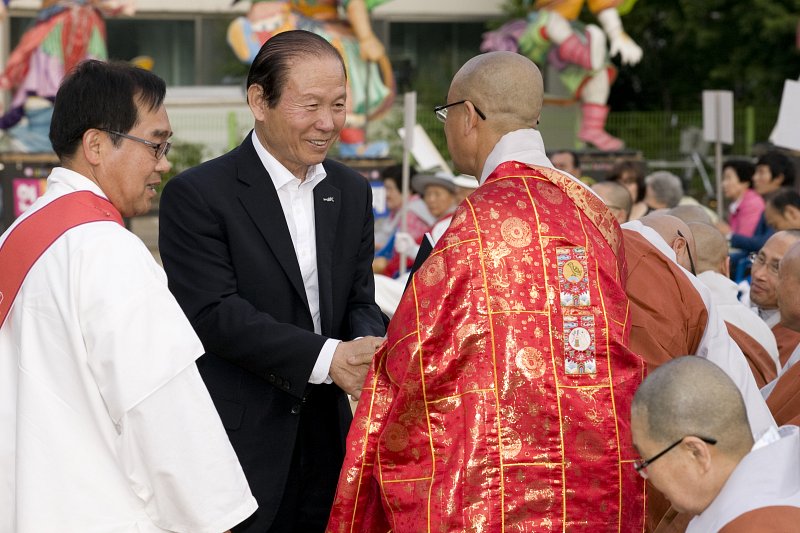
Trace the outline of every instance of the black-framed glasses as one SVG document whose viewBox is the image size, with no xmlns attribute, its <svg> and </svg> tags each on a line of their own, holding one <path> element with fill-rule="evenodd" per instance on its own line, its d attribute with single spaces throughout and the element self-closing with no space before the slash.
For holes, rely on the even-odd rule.
<svg viewBox="0 0 800 533">
<path fill-rule="evenodd" d="M 156 143 L 142 138 L 123 133 L 108 129 L 102 128 L 100 130 L 112 135 L 116 135 L 125 138 L 141 143 L 149 147 L 153 148 L 156 159 L 159 160 L 167 155 L 171 149 L 172 143 L 168 141 L 164 141 L 160 143 Z"/>
<path fill-rule="evenodd" d="M 688 256 L 690 264 L 691 274 L 696 275 L 695 265 L 693 259 L 693 257 L 691 253 L 688 239 L 686 238 L 680 230 L 677 230 L 677 235 L 682 238 L 683 238 L 686 243 L 686 249 Z"/>
<path fill-rule="evenodd" d="M 751 269 L 756 266 L 761 267 L 766 266 L 769 273 L 776 277 L 779 275 L 779 261 L 773 261 L 767 264 L 767 259 L 763 254 L 756 252 L 751 252 L 748 256 L 752 266 Z"/>
<path fill-rule="evenodd" d="M 712 438 L 702 437 L 694 435 L 688 435 L 683 437 L 652 457 L 646 460 L 638 461 L 634 462 L 633 465 L 636 470 L 642 478 L 647 479 L 648 475 L 646 471 L 646 468 L 677 446 L 683 442 L 686 437 L 695 437 L 710 445 L 715 445 L 718 441 Z"/>
<path fill-rule="evenodd" d="M 462 100 L 444 105 L 434 107 L 434 112 L 438 120 L 443 123 L 446 121 L 449 107 L 465 103 L 469 100 Z M 486 120 L 485 114 L 476 106 L 475 106 L 473 102 L 473 107 L 478 115 L 482 120 Z"/>
</svg>

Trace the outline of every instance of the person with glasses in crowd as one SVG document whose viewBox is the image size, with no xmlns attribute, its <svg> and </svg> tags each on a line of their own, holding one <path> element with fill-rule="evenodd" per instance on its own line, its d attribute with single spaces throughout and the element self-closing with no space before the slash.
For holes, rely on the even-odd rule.
<svg viewBox="0 0 800 533">
<path fill-rule="evenodd" d="M 762 387 L 775 378 L 780 368 L 779 355 L 775 337 L 770 328 L 753 310 L 738 299 L 739 287 L 730 277 L 728 248 L 726 238 L 714 225 L 702 223 L 688 223 L 696 244 L 697 277 L 710 289 L 716 307 L 728 330 L 747 358 L 758 386 Z"/>
<path fill-rule="evenodd" d="M 760 393 L 752 372 L 741 350 L 729 333 L 720 315 L 710 291 L 694 274 L 696 250 L 693 235 L 687 224 L 674 216 L 654 214 L 623 224 L 625 255 L 627 266 L 626 293 L 630 302 L 630 349 L 642 356 L 650 371 L 675 358 L 688 354 L 705 357 L 721 367 L 731 377 L 742 392 L 754 432 L 762 432 L 775 424 Z M 664 517 L 670 505 L 658 491 L 651 490 L 647 494 L 647 517 L 649 530 L 654 530 Z"/>
<path fill-rule="evenodd" d="M 633 468 L 669 499 L 674 512 L 683 513 L 683 523 L 689 520 L 686 533 L 795 532 L 800 522 L 800 429 L 796 426 L 774 427 L 755 437 L 740 390 L 723 370 L 711 362 L 698 357 L 686 356 L 667 363 L 650 373 L 636 392 L 631 409 L 631 426 L 634 444 L 642 459 L 633 463 Z"/>
<path fill-rule="evenodd" d="M 780 289 L 779 276 L 779 267 L 781 259 L 791 246 L 800 240 L 800 230 L 784 230 L 773 234 L 759 251 L 749 256 L 752 263 L 751 270 L 751 283 L 749 293 L 749 301 L 759 315 L 771 329 L 776 339 L 778 349 L 781 369 L 783 367 L 800 342 L 800 333 L 786 327 L 782 323 L 780 310 L 778 306 L 778 293 Z"/>
<path fill-rule="evenodd" d="M 254 118 L 254 128 L 235 150 L 171 178 L 161 199 L 159 244 L 170 287 L 207 349 L 198 364 L 259 504 L 259 510 L 236 530 L 240 532 L 324 532 L 345 450 L 344 438 L 353 417 L 347 393 L 358 399 L 369 364 L 385 330 L 383 316 L 375 302 L 373 273 L 374 229 L 371 186 L 363 176 L 326 156 L 346 121 L 346 67 L 338 51 L 327 40 L 311 32 L 292 29 L 266 40 L 251 66 L 247 81 L 247 101 Z"/>
<path fill-rule="evenodd" d="M 582 182 L 552 167 L 536 125 L 544 103 L 541 72 L 529 59 L 511 52 L 490 52 L 470 59 L 454 76 L 445 104 L 434 109 L 443 122 L 449 150 L 458 171 L 478 178 L 480 185 L 457 209 L 449 227 L 409 283 L 387 331 L 387 341 L 376 355 L 348 439 L 349 445 L 328 530 L 333 531 L 451 531 L 520 529 L 525 531 L 643 529 L 643 482 L 625 467 L 635 458 L 624 410 L 644 372 L 643 360 L 627 348 L 628 303 L 624 293 L 620 229 L 609 210 Z"/>
<path fill-rule="evenodd" d="M 633 204 L 632 200 L 626 188 L 618 183 L 613 181 L 601 181 L 591 186 L 592 190 L 602 199 L 619 224 L 623 224 L 629 220 Z"/>
<path fill-rule="evenodd" d="M 167 286 L 166 276 L 144 244 L 124 227 L 121 219 L 146 213 L 170 164 L 167 159 L 172 131 L 164 104 L 166 82 L 151 73 L 126 64 L 87 61 L 78 65 L 64 80 L 56 95 L 49 137 L 61 164 L 49 174 L 47 191 L 0 238 L 0 479 L 0 531 L 34 532 L 53 531 L 175 531 L 218 532 L 230 529 L 253 513 L 257 505 L 194 361 L 203 354 L 203 346 Z"/>
</svg>

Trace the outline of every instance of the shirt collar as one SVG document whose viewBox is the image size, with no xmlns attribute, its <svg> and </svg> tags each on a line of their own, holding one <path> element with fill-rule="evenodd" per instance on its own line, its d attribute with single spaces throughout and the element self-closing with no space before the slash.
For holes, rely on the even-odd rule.
<svg viewBox="0 0 800 533">
<path fill-rule="evenodd" d="M 479 181 L 481 186 L 490 174 L 501 164 L 507 161 L 517 161 L 542 167 L 554 168 L 552 164 L 546 155 L 542 138 L 540 132 L 534 129 L 520 129 L 505 134 L 497 143 L 487 158 Z"/>
<path fill-rule="evenodd" d="M 103 191 L 98 184 L 81 174 L 77 172 L 64 167 L 54 167 L 48 177 L 48 188 L 55 184 L 62 184 L 71 189 L 78 190 L 87 190 L 103 198 L 108 199 L 107 195 Z"/>
<path fill-rule="evenodd" d="M 267 172 L 272 180 L 276 190 L 278 190 L 295 180 L 299 180 L 266 149 L 257 137 L 254 129 L 251 134 L 252 141 L 257 154 Z M 320 163 L 309 167 L 303 185 L 312 188 L 327 176 L 324 166 Z"/>
</svg>

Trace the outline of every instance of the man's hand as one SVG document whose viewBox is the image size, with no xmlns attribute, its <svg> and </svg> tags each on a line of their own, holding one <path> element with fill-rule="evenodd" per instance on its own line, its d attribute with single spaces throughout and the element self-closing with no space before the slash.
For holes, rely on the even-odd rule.
<svg viewBox="0 0 800 533">
<path fill-rule="evenodd" d="M 370 336 L 347 342 L 341 342 L 337 347 L 334 353 L 329 372 L 331 379 L 341 388 L 355 399 L 359 399 L 366 375 L 375 352 L 383 342 L 382 338 Z"/>
</svg>

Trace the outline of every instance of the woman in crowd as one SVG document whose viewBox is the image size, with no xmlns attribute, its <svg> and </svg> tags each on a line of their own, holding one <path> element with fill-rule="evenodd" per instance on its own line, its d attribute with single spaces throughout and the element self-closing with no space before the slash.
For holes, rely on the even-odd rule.
<svg viewBox="0 0 800 533">
<path fill-rule="evenodd" d="M 401 229 L 401 214 L 403 201 L 402 194 L 402 165 L 394 165 L 382 171 L 382 178 L 386 196 L 386 204 L 389 214 L 383 224 L 376 224 L 376 256 L 373 262 L 373 272 L 393 277 L 399 273 L 399 253 L 395 252 L 395 240 L 397 232 Z M 430 230 L 436 219 L 429 211 L 425 203 L 419 196 L 415 194 L 409 198 L 409 204 L 406 213 L 407 226 L 406 231 L 412 240 L 418 245 L 426 232 Z M 415 171 L 411 168 L 412 178 Z M 413 256 L 408 259 L 413 263 Z"/>
<path fill-rule="evenodd" d="M 731 201 L 729 209 L 729 227 L 722 233 L 734 233 L 749 237 L 753 237 L 765 207 L 764 199 L 753 189 L 753 176 L 756 168 L 751 162 L 744 160 L 731 160 L 723 163 L 723 173 L 722 186 L 725 197 Z"/>
<path fill-rule="evenodd" d="M 646 189 L 644 181 L 646 170 L 644 162 L 628 161 L 619 161 L 611 170 L 605 179 L 611 181 L 615 181 L 627 188 L 632 198 L 634 204 L 631 210 L 630 220 L 641 218 L 648 211 L 648 207 L 644 201 Z"/>
</svg>

